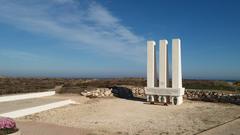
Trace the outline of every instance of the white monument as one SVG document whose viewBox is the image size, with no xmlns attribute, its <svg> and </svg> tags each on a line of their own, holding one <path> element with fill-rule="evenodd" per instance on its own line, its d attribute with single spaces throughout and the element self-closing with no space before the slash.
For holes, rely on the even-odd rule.
<svg viewBox="0 0 240 135">
<path fill-rule="evenodd" d="M 168 41 L 166 40 L 160 40 L 159 52 L 160 56 L 159 61 L 159 87 L 156 86 L 157 75 L 156 62 L 156 45 L 155 41 L 148 41 L 147 44 L 147 86 L 145 89 L 145 93 L 147 96 L 147 101 L 153 103 L 155 102 L 170 103 L 177 105 L 179 105 L 183 102 L 184 88 L 182 88 L 182 75 L 181 54 L 181 43 L 180 39 L 173 39 L 172 42 L 172 88 L 169 88 L 167 82 L 168 84 L 168 49 L 167 44 L 168 46 Z"/>
</svg>

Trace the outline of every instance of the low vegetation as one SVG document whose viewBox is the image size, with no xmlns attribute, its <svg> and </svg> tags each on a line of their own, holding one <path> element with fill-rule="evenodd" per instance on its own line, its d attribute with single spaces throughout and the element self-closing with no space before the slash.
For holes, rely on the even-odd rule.
<svg viewBox="0 0 240 135">
<path fill-rule="evenodd" d="M 52 88 L 56 85 L 58 84 L 58 82 L 54 80 L 50 79 L 30 78 L 0 78 L 0 95 L 8 94 L 21 93 L 36 92 L 45 91 Z"/>
<path fill-rule="evenodd" d="M 233 83 L 235 86 L 240 87 L 240 81 L 237 81 Z"/>
<path fill-rule="evenodd" d="M 45 91 L 54 88 L 54 87 L 62 84 L 63 88 L 57 92 L 62 93 L 79 93 L 85 90 L 90 90 L 96 88 L 110 88 L 115 86 L 124 85 L 130 85 L 140 87 L 145 87 L 146 85 L 146 79 L 142 78 L 122 78 L 100 79 L 90 79 L 84 78 L 80 79 L 74 78 L 0 78 L 0 95 L 9 94 L 19 93 L 36 92 Z M 239 86 L 240 88 L 240 82 L 230 83 L 225 81 L 209 80 L 184 80 L 183 82 L 183 86 L 187 89 L 197 89 L 218 90 L 239 91 L 240 91 Z M 168 83 L 171 84 L 171 82 Z"/>
<path fill-rule="evenodd" d="M 183 82 L 183 86 L 188 89 L 200 89 L 217 90 L 228 90 L 232 91 L 237 90 L 237 87 L 233 85 L 233 83 L 225 81 L 219 80 L 184 80 Z"/>
</svg>

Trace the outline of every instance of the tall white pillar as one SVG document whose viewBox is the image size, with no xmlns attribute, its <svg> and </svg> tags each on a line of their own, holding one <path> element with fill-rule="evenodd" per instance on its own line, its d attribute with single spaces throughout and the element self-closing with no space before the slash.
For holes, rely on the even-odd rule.
<svg viewBox="0 0 240 135">
<path fill-rule="evenodd" d="M 155 87 L 156 81 L 156 50 L 155 45 L 156 45 L 155 41 L 147 41 L 147 87 Z"/>
<path fill-rule="evenodd" d="M 181 43 L 180 39 L 173 39 L 172 42 L 172 88 L 182 88 L 182 75 L 181 54 Z"/>
<path fill-rule="evenodd" d="M 173 39 L 172 42 L 172 88 L 182 88 L 182 73 L 181 56 L 181 43 L 180 39 Z M 178 105 L 182 103 L 183 101 L 183 97 L 181 96 L 176 97 L 177 99 L 177 103 Z"/>
<path fill-rule="evenodd" d="M 168 41 L 166 40 L 160 40 L 159 53 L 160 57 L 159 58 L 159 87 L 162 88 L 167 88 L 168 71 L 168 59 L 167 55 L 168 51 L 167 52 L 168 48 L 167 50 Z"/>
</svg>

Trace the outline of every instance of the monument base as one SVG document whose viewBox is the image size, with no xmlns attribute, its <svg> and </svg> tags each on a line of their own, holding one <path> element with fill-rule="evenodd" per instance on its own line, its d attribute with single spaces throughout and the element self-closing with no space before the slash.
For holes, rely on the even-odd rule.
<svg viewBox="0 0 240 135">
<path fill-rule="evenodd" d="M 183 103 L 183 97 L 185 88 L 164 88 L 154 87 L 148 88 L 150 87 L 145 87 L 145 93 L 147 96 L 147 101 L 153 103 L 154 103 L 157 98 L 158 102 L 167 103 L 171 103 L 175 105 L 179 105 Z M 159 96 L 158 97 L 158 98 L 155 97 Z"/>
</svg>

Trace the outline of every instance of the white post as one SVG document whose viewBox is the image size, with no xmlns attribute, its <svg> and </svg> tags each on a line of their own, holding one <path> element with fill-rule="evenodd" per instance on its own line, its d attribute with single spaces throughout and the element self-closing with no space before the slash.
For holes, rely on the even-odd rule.
<svg viewBox="0 0 240 135">
<path fill-rule="evenodd" d="M 156 43 L 153 41 L 148 41 L 147 44 L 147 58 L 148 56 L 147 61 L 147 87 L 155 87 L 156 79 L 156 51 L 155 47 Z"/>
<path fill-rule="evenodd" d="M 156 45 L 155 41 L 148 41 L 147 44 L 147 53 L 148 57 L 147 60 L 148 58 L 147 65 L 147 87 L 151 87 L 151 88 L 155 87 L 156 81 L 156 73 L 157 75 L 156 70 L 156 49 L 155 45 Z M 152 95 L 147 95 L 147 101 L 150 101 L 152 104 L 154 101 L 154 96 Z"/>
<path fill-rule="evenodd" d="M 181 54 L 181 43 L 180 39 L 173 39 L 172 42 L 172 88 L 182 88 L 182 75 Z M 183 101 L 182 96 L 178 96 L 180 97 L 177 97 L 177 104 L 181 104 Z"/>
<path fill-rule="evenodd" d="M 167 53 L 168 53 L 167 49 L 168 51 L 167 47 L 168 41 L 166 40 L 160 40 L 159 53 L 160 57 L 159 58 L 159 87 L 162 88 L 166 88 L 167 86 L 168 71 L 167 67 L 168 68 L 168 62 Z"/>
</svg>

